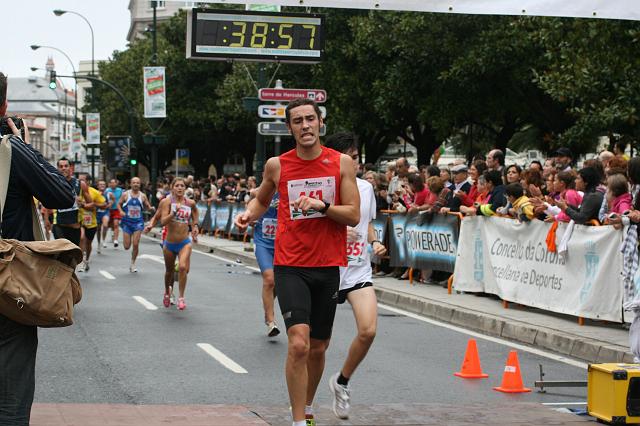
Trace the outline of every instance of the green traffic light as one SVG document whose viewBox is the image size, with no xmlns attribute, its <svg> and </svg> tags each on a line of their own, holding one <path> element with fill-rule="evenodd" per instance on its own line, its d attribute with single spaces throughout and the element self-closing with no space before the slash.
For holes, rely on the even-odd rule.
<svg viewBox="0 0 640 426">
<path fill-rule="evenodd" d="M 135 159 L 130 159 L 130 165 L 135 165 L 137 164 L 137 160 Z"/>
<path fill-rule="evenodd" d="M 52 89 L 56 89 L 57 87 L 57 83 L 55 81 L 51 81 L 49 84 L 49 88 Z"/>
</svg>

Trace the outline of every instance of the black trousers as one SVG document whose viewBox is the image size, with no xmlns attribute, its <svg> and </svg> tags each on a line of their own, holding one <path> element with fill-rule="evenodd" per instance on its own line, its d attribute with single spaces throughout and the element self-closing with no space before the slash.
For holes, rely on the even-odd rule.
<svg viewBox="0 0 640 426">
<path fill-rule="evenodd" d="M 29 426 L 30 413 L 34 395 L 35 385 L 35 366 L 38 341 L 37 332 L 37 327 L 21 325 L 0 314 L 0 426 Z"/>
</svg>

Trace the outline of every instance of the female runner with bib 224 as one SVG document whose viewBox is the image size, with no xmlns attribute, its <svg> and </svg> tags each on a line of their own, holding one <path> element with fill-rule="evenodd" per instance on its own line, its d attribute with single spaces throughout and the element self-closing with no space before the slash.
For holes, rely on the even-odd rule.
<svg viewBox="0 0 640 426">
<path fill-rule="evenodd" d="M 198 212 L 195 206 L 195 201 L 188 199 L 184 196 L 186 186 L 184 178 L 176 177 L 171 184 L 171 195 L 163 199 L 159 205 L 161 224 L 167 228 L 167 234 L 163 246 L 163 250 L 165 265 L 165 291 L 163 299 L 163 306 L 170 307 L 170 298 L 174 276 L 175 261 L 178 257 L 179 289 L 179 295 L 177 308 L 183 311 L 186 307 L 184 299 L 187 277 L 189 271 L 192 239 L 197 243 L 198 229 Z"/>
</svg>

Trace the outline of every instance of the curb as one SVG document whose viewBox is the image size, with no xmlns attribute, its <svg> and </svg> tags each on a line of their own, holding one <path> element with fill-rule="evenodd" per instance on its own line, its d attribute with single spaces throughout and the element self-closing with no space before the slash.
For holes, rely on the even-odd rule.
<svg viewBox="0 0 640 426">
<path fill-rule="evenodd" d="M 603 363 L 607 362 L 632 363 L 634 357 L 626 347 L 606 343 L 546 327 L 532 325 L 527 323 L 461 307 L 379 287 L 374 286 L 377 298 L 380 303 L 425 317 L 485 334 L 574 358 L 589 363 Z M 251 266 L 257 267 L 257 262 L 252 252 L 241 252 L 220 247 L 215 247 L 197 242 L 193 247 L 201 251 L 213 254 Z M 148 234 L 156 238 L 161 238 L 160 231 L 153 230 Z"/>
<path fill-rule="evenodd" d="M 633 356 L 627 348 L 567 333 L 546 327 L 536 326 L 522 322 L 468 309 L 461 309 L 460 307 L 374 286 L 378 300 L 381 303 L 422 316 L 461 327 L 488 335 L 519 343 L 564 355 L 589 363 L 602 363 L 606 362 L 633 363 Z"/>
</svg>

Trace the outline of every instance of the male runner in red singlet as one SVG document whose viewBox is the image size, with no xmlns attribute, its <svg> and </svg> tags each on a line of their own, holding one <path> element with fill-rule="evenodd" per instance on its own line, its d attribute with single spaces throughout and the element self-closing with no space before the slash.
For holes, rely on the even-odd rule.
<svg viewBox="0 0 640 426">
<path fill-rule="evenodd" d="M 279 191 L 278 223 L 275 244 L 274 271 L 276 292 L 288 335 L 288 352 L 285 370 L 294 426 L 314 425 L 311 406 L 324 369 L 325 354 L 331 335 L 340 281 L 339 266 L 347 266 L 346 247 L 346 226 L 356 226 L 360 219 L 360 201 L 351 157 L 321 146 L 319 136 L 322 120 L 318 106 L 309 99 L 296 99 L 286 107 L 286 122 L 296 142 L 296 148 L 278 157 L 270 158 L 266 164 L 263 180 L 256 197 L 249 204 L 245 212 L 235 218 L 236 225 L 242 229 L 263 215 L 268 208 L 274 193 Z"/>
</svg>

